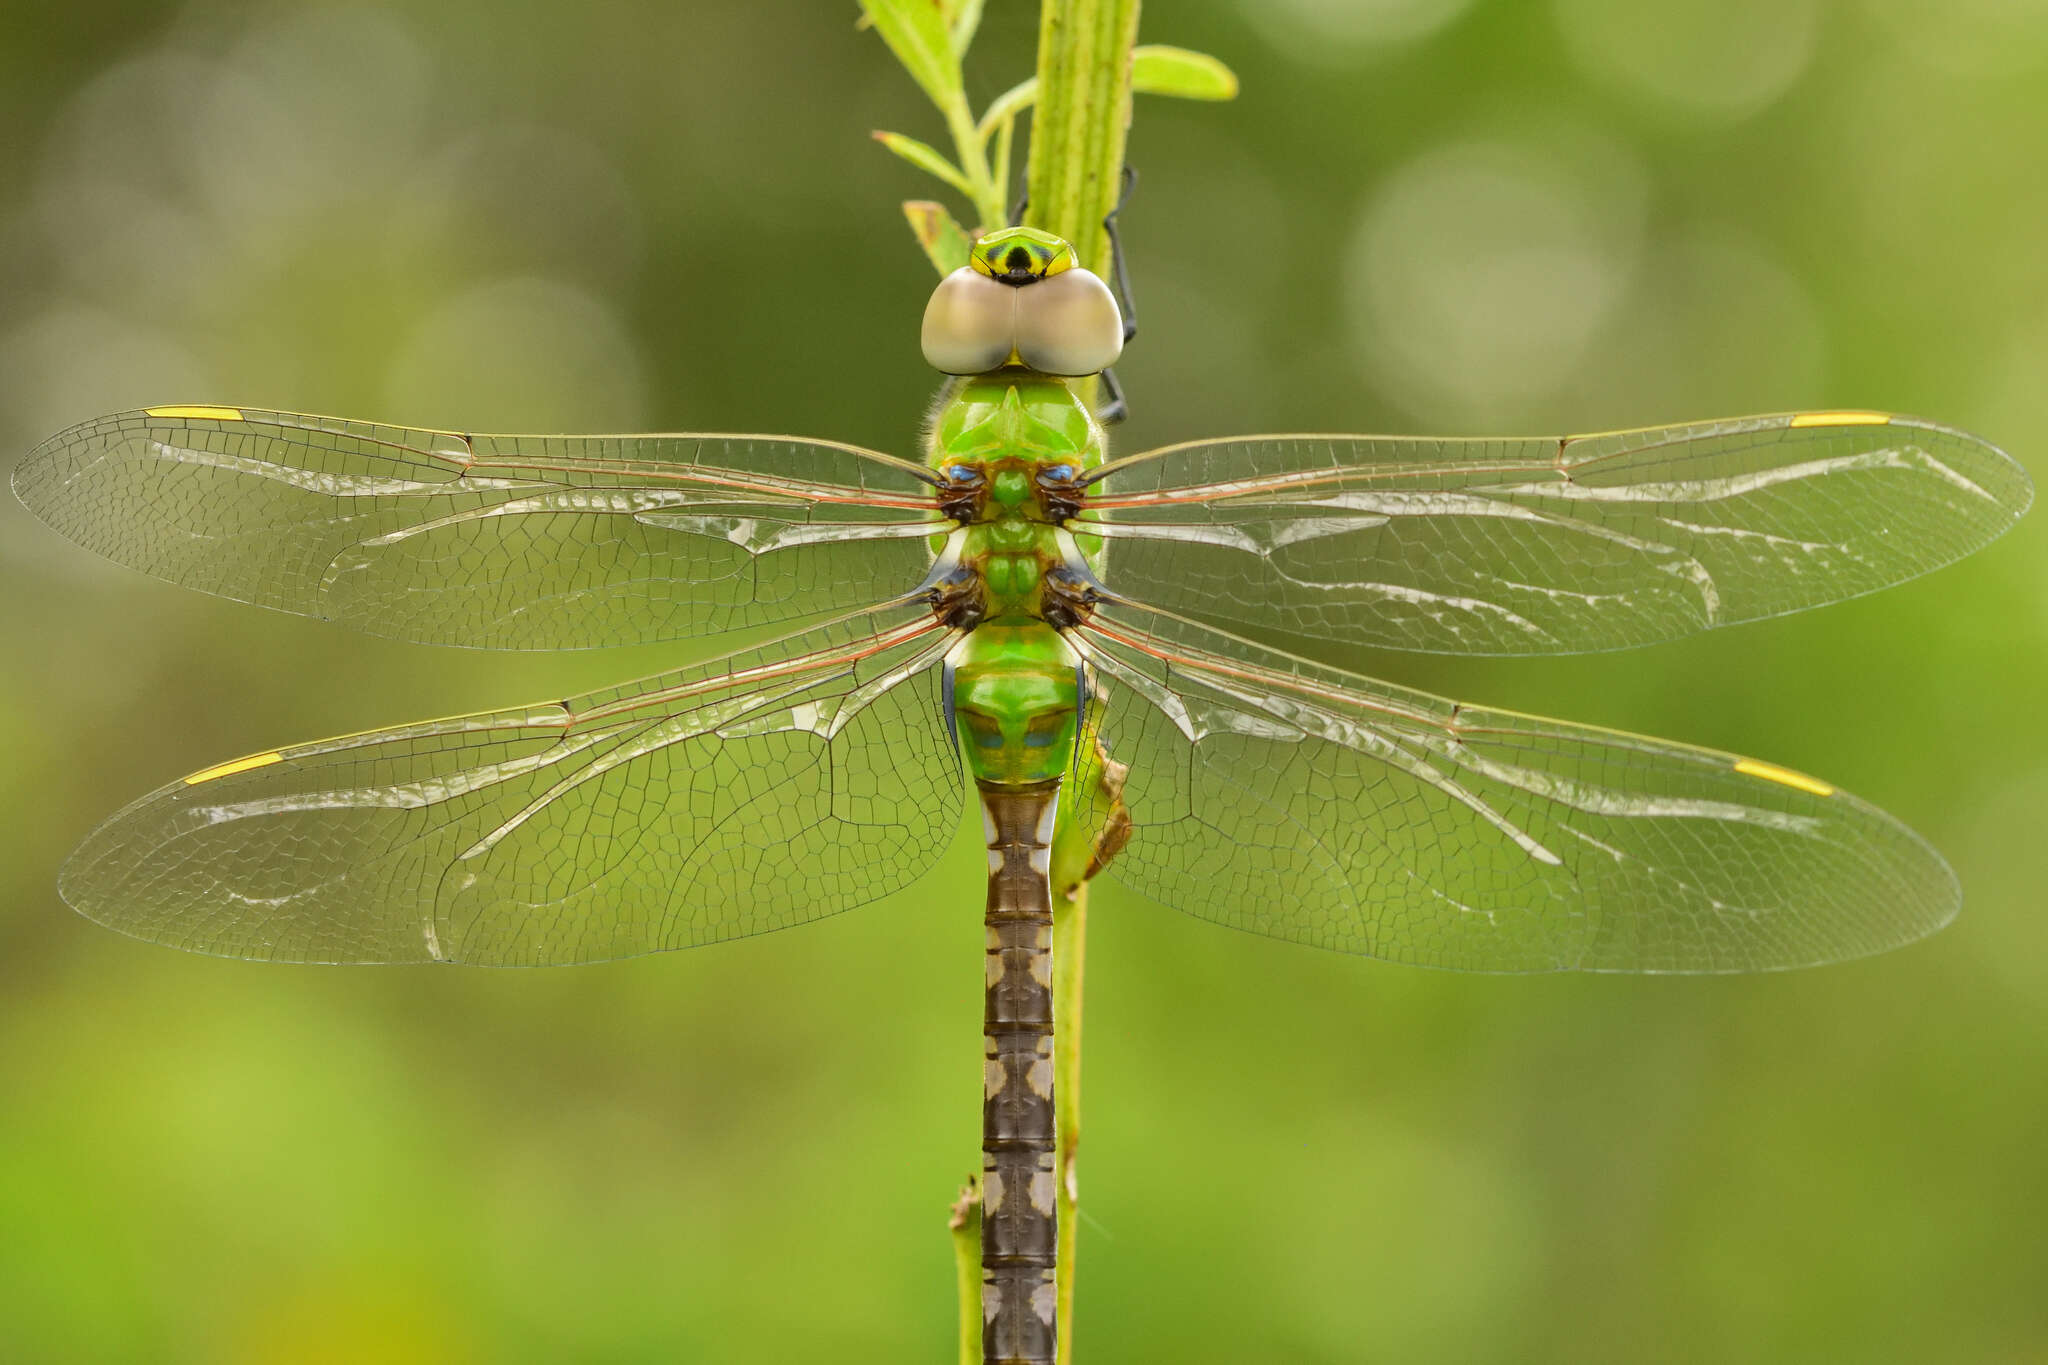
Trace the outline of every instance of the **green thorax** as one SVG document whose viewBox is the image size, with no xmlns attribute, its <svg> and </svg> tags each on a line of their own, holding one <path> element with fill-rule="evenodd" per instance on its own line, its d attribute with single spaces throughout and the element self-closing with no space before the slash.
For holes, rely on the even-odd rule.
<svg viewBox="0 0 2048 1365">
<path fill-rule="evenodd" d="M 1092 416 L 1065 380 L 1014 367 L 960 381 L 943 399 L 934 424 L 930 461 L 951 483 L 976 486 L 960 563 L 980 576 L 987 593 L 985 620 L 1017 623 L 1040 618 L 1043 575 L 1064 560 L 1057 528 L 1061 490 L 1102 460 L 1101 433 Z"/>
<path fill-rule="evenodd" d="M 1046 576 L 1063 565 L 1073 543 L 1057 526 L 1060 497 L 1069 496 L 1079 474 L 1101 462 L 1103 440 L 1091 414 L 1065 380 L 1013 367 L 959 381 L 943 399 L 934 423 L 930 462 L 952 485 L 976 490 L 965 508 L 960 567 L 978 577 L 985 598 L 981 619 L 952 654 L 954 712 L 970 768 L 980 782 L 1006 786 L 1047 781 L 1061 776 L 1073 758 L 1078 704 L 1077 657 L 1058 631 L 1044 621 Z"/>
<path fill-rule="evenodd" d="M 1009 458 L 1048 462 L 1077 462 L 1088 468 L 1101 461 L 1101 432 L 1068 380 L 1012 366 L 994 372 L 960 379 L 942 396 L 932 432 L 931 465 L 941 469 L 953 463 Z"/>
</svg>

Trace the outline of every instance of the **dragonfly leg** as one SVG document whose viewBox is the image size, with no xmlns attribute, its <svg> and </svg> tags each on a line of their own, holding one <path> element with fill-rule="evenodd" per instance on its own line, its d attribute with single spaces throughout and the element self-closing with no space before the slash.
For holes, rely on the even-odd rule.
<svg viewBox="0 0 2048 1365">
<path fill-rule="evenodd" d="M 1116 220 L 1128 203 L 1138 179 L 1136 169 L 1127 163 L 1122 167 L 1120 192 L 1116 204 L 1102 221 L 1111 248 L 1113 287 L 1123 321 L 1123 339 L 1126 345 L 1135 338 L 1137 327 L 1126 260 L 1121 243 Z"/>
<path fill-rule="evenodd" d="M 1121 172 L 1121 186 L 1117 202 L 1102 222 L 1111 247 L 1112 284 L 1123 322 L 1123 340 L 1126 345 L 1136 336 L 1137 327 L 1126 259 L 1121 243 L 1116 220 L 1128 203 L 1137 181 L 1136 169 L 1126 162 Z M 1101 375 L 1106 401 L 1097 414 L 1098 421 L 1106 426 L 1122 422 L 1130 412 L 1123 390 L 1112 369 L 1105 369 Z"/>
<path fill-rule="evenodd" d="M 1096 413 L 1097 421 L 1104 426 L 1110 426 L 1122 422 L 1128 415 L 1128 406 L 1121 386 L 1112 369 L 1104 369 L 1100 375 L 1104 392 L 1105 401 Z"/>
<path fill-rule="evenodd" d="M 1123 321 L 1123 339 L 1126 345 L 1135 337 L 1137 328 L 1127 265 L 1121 243 L 1116 221 L 1129 202 L 1138 178 L 1135 168 L 1126 162 L 1121 171 L 1121 186 L 1117 201 L 1102 222 L 1111 247 L 1112 259 L 1112 284 Z M 1028 191 L 1017 199 L 1009 214 L 1010 226 L 1021 225 L 1029 204 Z"/>
<path fill-rule="evenodd" d="M 1119 198 L 1102 222 L 1111 247 L 1112 263 L 1112 284 L 1123 322 L 1123 342 L 1127 345 L 1136 335 L 1136 322 L 1127 266 L 1116 222 L 1118 216 L 1128 204 L 1138 178 L 1135 168 L 1127 163 L 1122 167 Z M 1105 369 L 1101 376 L 1107 400 L 1096 414 L 1098 422 L 1105 426 L 1117 424 L 1128 416 L 1128 404 L 1112 369 Z M 1028 191 L 1016 201 L 1009 215 L 1011 225 L 1021 225 L 1029 204 Z"/>
</svg>

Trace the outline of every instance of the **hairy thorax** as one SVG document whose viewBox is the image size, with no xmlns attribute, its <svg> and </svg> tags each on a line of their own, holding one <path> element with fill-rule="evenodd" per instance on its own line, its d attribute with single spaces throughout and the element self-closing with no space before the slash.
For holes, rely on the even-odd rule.
<svg viewBox="0 0 2048 1365">
<path fill-rule="evenodd" d="M 934 418 L 929 459 L 944 481 L 938 506 L 962 528 L 946 547 L 954 559 L 944 605 L 950 624 L 969 626 L 983 622 L 1071 624 L 1074 594 L 1088 577 L 1087 565 L 1064 523 L 1084 505 L 1084 473 L 1102 460 L 1101 429 L 1066 380 L 1013 367 L 960 381 L 942 396 Z"/>
<path fill-rule="evenodd" d="M 947 537 L 931 607 L 944 623 L 965 633 L 949 660 L 951 707 L 973 770 L 982 783 L 1006 786 L 1054 779 L 1065 769 L 1074 745 L 1080 682 L 1080 661 L 1061 633 L 1089 609 L 1095 580 L 1065 522 L 1083 505 L 1085 472 L 1102 459 L 1101 429 L 1066 381 L 1013 367 L 960 381 L 942 396 L 933 426 L 929 461 L 943 480 L 938 506 L 958 525 Z"/>
</svg>

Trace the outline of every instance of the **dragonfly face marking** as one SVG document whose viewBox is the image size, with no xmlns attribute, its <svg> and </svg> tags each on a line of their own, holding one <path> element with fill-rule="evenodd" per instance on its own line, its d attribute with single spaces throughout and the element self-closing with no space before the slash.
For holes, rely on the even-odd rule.
<svg viewBox="0 0 2048 1365">
<path fill-rule="evenodd" d="M 970 247 L 969 268 L 977 273 L 1014 287 L 1021 287 L 1079 267 L 1072 248 L 1064 239 L 1044 230 L 1021 225 L 1002 228 L 983 235 Z"/>
</svg>

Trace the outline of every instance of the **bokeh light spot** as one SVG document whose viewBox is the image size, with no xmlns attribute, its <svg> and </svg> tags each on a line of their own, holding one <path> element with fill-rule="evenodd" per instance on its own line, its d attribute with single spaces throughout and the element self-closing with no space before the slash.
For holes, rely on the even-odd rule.
<svg viewBox="0 0 2048 1365">
<path fill-rule="evenodd" d="M 1369 201 L 1351 243 L 1346 296 L 1365 374 L 1388 398 L 1410 412 L 1432 420 L 1482 423 L 1510 419 L 1564 383 L 1628 286 L 1639 244 L 1646 191 L 1636 163 L 1615 145 L 1573 130 L 1556 130 L 1553 136 L 1473 141 L 1435 149 L 1396 171 Z"/>
<path fill-rule="evenodd" d="M 1330 65 L 1344 65 L 1372 57 L 1378 49 L 1415 43 L 1446 27 L 1468 8 L 1471 0 L 1242 0 L 1241 11 L 1274 47 L 1292 57 Z"/>
<path fill-rule="evenodd" d="M 1944 0 L 1938 5 L 1921 0 L 1864 0 L 1865 9 L 1891 34 L 1903 54 L 1949 74 L 1968 77 L 2009 77 L 2036 70 L 2048 59 L 2048 0 Z"/>
<path fill-rule="evenodd" d="M 1784 94 L 1808 67 L 1817 40 L 1819 17 L 1813 0 L 1661 0 L 1651 5 L 1635 0 L 1555 0 L 1555 17 L 1567 48 L 1578 65 L 1596 80 L 1700 122 L 1733 122 L 1757 113 Z"/>
<path fill-rule="evenodd" d="M 458 295 L 431 312 L 391 361 L 386 387 L 389 411 L 401 420 L 421 425 L 518 431 L 633 430 L 643 421 L 645 392 L 643 362 L 615 312 L 589 294 L 557 281 L 529 277 L 491 281 Z"/>
<path fill-rule="evenodd" d="M 1819 310 L 1807 286 L 1760 241 L 1734 230 L 1701 227 L 1684 231 L 1649 248 L 1633 290 L 1587 358 L 1577 410 L 1613 424 L 1652 423 L 1682 411 L 1735 412 L 1810 408 L 1853 395 L 1834 394 L 1826 387 L 1828 345 Z"/>
</svg>

